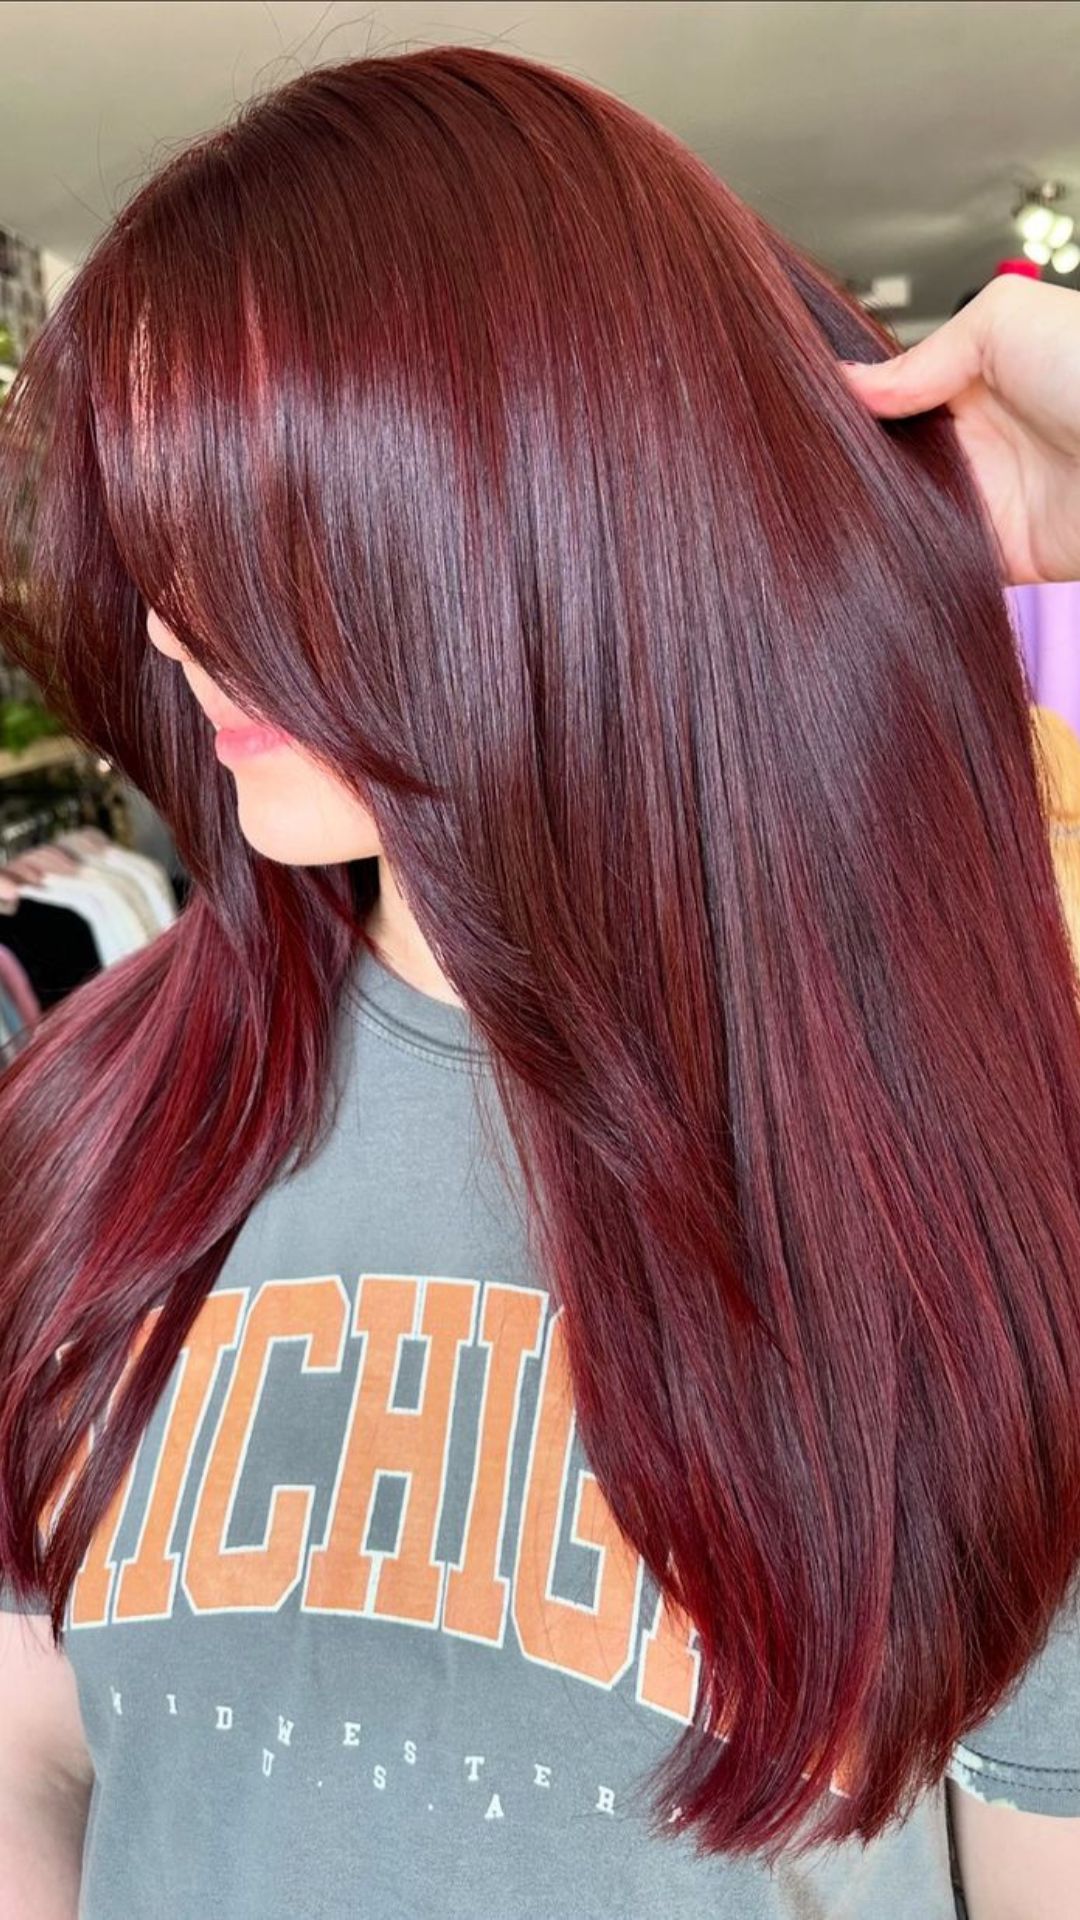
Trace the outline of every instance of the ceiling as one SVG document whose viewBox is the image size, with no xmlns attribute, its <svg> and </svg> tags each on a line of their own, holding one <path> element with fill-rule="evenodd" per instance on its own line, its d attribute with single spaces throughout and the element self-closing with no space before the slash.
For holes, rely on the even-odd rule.
<svg viewBox="0 0 1080 1920">
<path fill-rule="evenodd" d="M 920 0 L 908 5 L 886 0 L 608 0 L 574 5 L 557 0 L 439 0 L 439 4 L 307 4 L 305 0 L 57 0 L 35 5 L 10 0 L 0 7 L 0 221 L 73 264 L 154 166 L 193 136 L 223 122 L 241 101 L 311 65 L 450 41 L 495 45 L 558 64 L 613 91 L 677 132 L 762 213 L 830 266 L 861 284 L 878 274 L 911 273 L 913 318 L 938 317 L 1018 246 L 1008 220 L 1016 180 L 1063 179 L 1080 224 L 1080 123 L 1076 84 L 1080 7 L 1071 0 Z"/>
</svg>

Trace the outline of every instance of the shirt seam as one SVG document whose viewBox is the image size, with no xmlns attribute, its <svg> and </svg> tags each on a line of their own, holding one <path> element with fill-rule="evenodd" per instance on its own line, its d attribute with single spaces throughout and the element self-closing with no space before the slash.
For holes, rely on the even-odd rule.
<svg viewBox="0 0 1080 1920">
<path fill-rule="evenodd" d="M 960 1765 L 975 1774 L 987 1774 L 1004 1781 L 1014 1780 L 1019 1783 L 1029 1779 L 1035 1784 L 1049 1776 L 1069 1781 L 1070 1788 L 1047 1787 L 1046 1791 L 1066 1791 L 1080 1783 L 1080 1766 L 1056 1767 L 1000 1760 L 980 1754 L 977 1750 L 961 1745 L 956 1750 L 952 1764 Z"/>
<path fill-rule="evenodd" d="M 390 1045 L 403 1052 L 425 1060 L 448 1071 L 468 1076 L 477 1070 L 488 1071 L 487 1064 L 482 1053 L 475 1049 L 461 1054 L 451 1053 L 435 1045 L 407 1038 L 368 1002 L 354 1003 L 354 1011 L 359 1022 L 373 1030 Z"/>
</svg>

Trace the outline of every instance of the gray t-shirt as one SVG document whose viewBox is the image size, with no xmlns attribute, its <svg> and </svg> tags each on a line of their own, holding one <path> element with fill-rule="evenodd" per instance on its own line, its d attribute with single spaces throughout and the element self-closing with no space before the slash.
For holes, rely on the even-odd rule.
<svg viewBox="0 0 1080 1920">
<path fill-rule="evenodd" d="M 96 1774 L 85 1848 L 80 1920 L 647 1920 L 880 1920 L 955 1920 L 943 1789 L 865 1849 L 853 1843 L 780 1867 L 696 1856 L 689 1839 L 650 1839 L 630 1793 L 691 1717 L 697 1643 L 657 1605 L 656 1587 L 616 1534 L 574 1432 L 559 1318 L 524 1252 L 520 1187 L 499 1170 L 478 1125 L 494 1081 L 462 1011 L 418 992 L 365 954 L 342 1011 L 338 1122 L 316 1162 L 272 1187 L 252 1212 L 203 1308 L 109 1518 L 98 1532 L 71 1596 L 66 1637 Z M 1060 1631 L 1006 1710 L 957 1754 L 953 1776 L 968 1790 L 1038 1811 L 1080 1815 L 1080 1627 Z"/>
</svg>

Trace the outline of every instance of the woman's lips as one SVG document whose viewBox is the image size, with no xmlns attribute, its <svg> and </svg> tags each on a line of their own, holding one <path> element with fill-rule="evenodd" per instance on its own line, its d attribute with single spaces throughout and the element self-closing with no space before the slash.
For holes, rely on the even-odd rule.
<svg viewBox="0 0 1080 1920">
<path fill-rule="evenodd" d="M 228 765 L 255 758 L 292 744 L 287 735 L 268 725 L 252 719 L 225 701 L 218 698 L 216 689 L 204 694 L 192 688 L 195 698 L 215 732 L 215 750 L 218 760 Z"/>
<path fill-rule="evenodd" d="M 223 727 L 217 730 L 215 738 L 215 752 L 220 762 L 231 765 L 258 757 L 291 744 L 286 736 L 266 726 L 250 724 L 242 727 Z"/>
</svg>

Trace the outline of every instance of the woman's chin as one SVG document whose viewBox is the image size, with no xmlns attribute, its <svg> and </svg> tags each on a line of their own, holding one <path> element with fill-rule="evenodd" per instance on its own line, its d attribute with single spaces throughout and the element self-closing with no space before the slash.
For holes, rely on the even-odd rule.
<svg viewBox="0 0 1080 1920">
<path fill-rule="evenodd" d="M 237 819 L 243 837 L 254 850 L 276 863 L 299 866 L 340 864 L 379 855 L 381 849 L 373 818 L 357 800 L 329 780 L 325 791 L 312 789 L 310 770 L 294 784 L 261 777 L 261 768 L 269 772 L 269 759 L 236 770 Z"/>
</svg>

